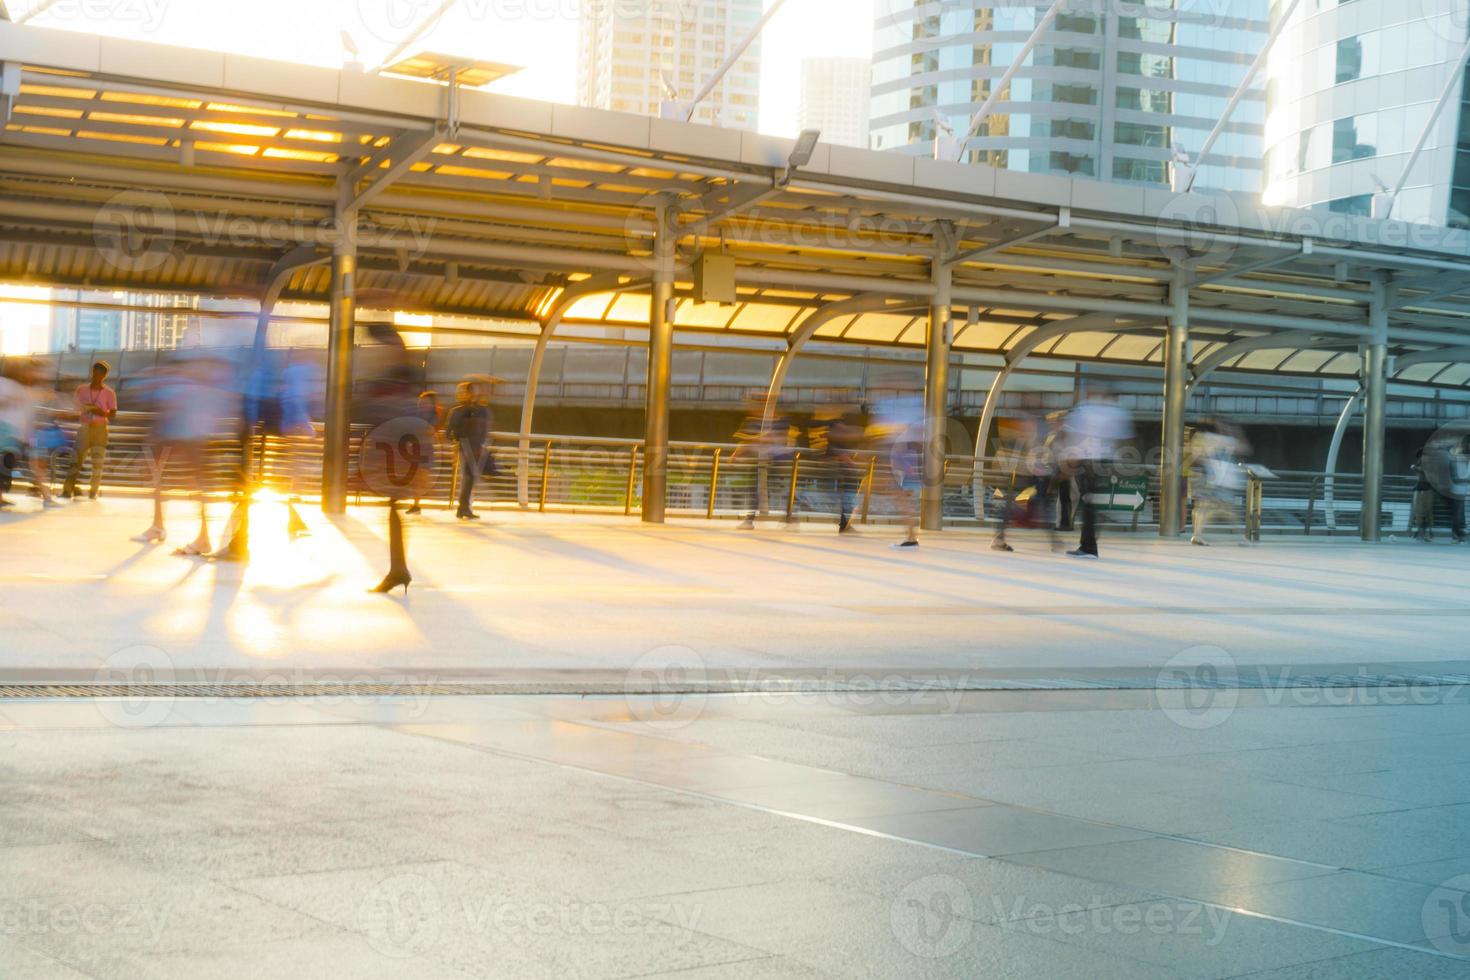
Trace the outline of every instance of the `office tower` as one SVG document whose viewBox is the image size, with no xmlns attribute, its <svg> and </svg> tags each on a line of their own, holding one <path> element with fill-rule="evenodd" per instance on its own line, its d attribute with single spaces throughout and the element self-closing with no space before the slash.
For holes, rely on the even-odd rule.
<svg viewBox="0 0 1470 980">
<path fill-rule="evenodd" d="M 815 129 L 821 131 L 823 141 L 831 144 L 864 148 L 868 147 L 868 123 L 871 77 L 871 63 L 867 59 L 846 57 L 803 58 L 802 67 L 802 80 L 798 118 L 799 130 Z"/>
<path fill-rule="evenodd" d="M 1353 215 L 1371 215 L 1374 195 L 1397 185 L 1467 42 L 1463 0 L 1420 0 L 1414 3 L 1336 3 L 1302 2 L 1272 52 L 1268 64 L 1267 183 L 1263 197 L 1267 204 L 1322 208 Z M 1435 121 L 1394 205 L 1392 217 L 1432 224 L 1470 228 L 1470 131 L 1464 130 L 1470 87 L 1461 87 Z M 1274 2 L 1273 14 L 1279 17 L 1285 6 Z"/>
<path fill-rule="evenodd" d="M 690 100 L 761 19 L 762 0 L 724 0 L 718 3 L 689 0 L 654 0 L 633 4 L 620 0 L 584 0 L 581 17 L 579 52 L 579 102 L 585 106 L 658 116 L 664 100 Z M 760 43 L 758 38 L 696 109 L 692 121 L 751 131 L 757 129 L 760 88 Z"/>
<path fill-rule="evenodd" d="M 1121 4 L 1085 1 L 1070 5 L 1055 19 L 965 148 L 964 159 L 1010 170 L 1069 175 L 1169 186 L 1176 147 L 1196 156 L 1263 44 L 1268 30 L 1268 0 L 1161 0 Z M 974 115 L 1019 53 L 1050 5 L 882 0 L 876 22 L 870 133 L 873 148 L 926 155 L 934 151 L 936 132 L 963 139 Z M 1261 190 L 1264 85 L 1250 89 L 1200 170 L 1196 186 L 1254 192 Z"/>
</svg>

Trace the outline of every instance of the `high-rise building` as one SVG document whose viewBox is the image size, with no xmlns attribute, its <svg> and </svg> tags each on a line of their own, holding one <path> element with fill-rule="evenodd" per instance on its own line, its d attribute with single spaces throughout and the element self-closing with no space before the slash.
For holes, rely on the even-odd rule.
<svg viewBox="0 0 1470 980">
<path fill-rule="evenodd" d="M 1267 204 L 1330 210 L 1355 215 L 1371 215 L 1375 193 L 1396 187 L 1466 44 L 1464 0 L 1418 0 L 1414 3 L 1340 3 L 1311 0 L 1300 5 L 1272 52 L 1268 63 L 1267 182 L 1263 197 Z M 1431 224 L 1470 228 L 1470 85 L 1466 83 L 1434 123 L 1392 211 L 1392 217 Z M 1273 15 L 1280 16 L 1285 6 L 1273 0 Z"/>
<path fill-rule="evenodd" d="M 965 148 L 966 160 L 1012 170 L 1169 185 L 1176 147 L 1195 157 L 1264 43 L 1269 24 L 1268 0 L 1151 0 L 1124 4 L 1086 0 L 1067 6 L 1046 31 Z M 926 155 L 933 152 L 936 133 L 949 129 L 962 140 L 976 111 L 1018 55 L 1051 4 L 883 0 L 875 25 L 871 138 L 873 148 Z M 1260 191 L 1265 92 L 1262 84 L 1249 90 L 1199 171 L 1196 186 L 1252 192 Z"/>
<path fill-rule="evenodd" d="M 824 143 L 863 148 L 868 147 L 868 124 L 871 78 L 871 62 L 863 58 L 841 57 L 815 57 L 802 59 L 802 81 L 798 114 L 799 130 L 820 129 Z"/>
<path fill-rule="evenodd" d="M 631 4 L 623 0 L 583 0 L 580 28 L 579 101 L 584 106 L 658 116 L 665 100 L 689 101 L 755 27 L 762 14 L 762 0 L 722 0 L 718 3 L 689 0 L 648 0 Z M 693 121 L 735 129 L 756 130 L 760 90 L 760 43 L 758 38 L 695 110 Z"/>
</svg>

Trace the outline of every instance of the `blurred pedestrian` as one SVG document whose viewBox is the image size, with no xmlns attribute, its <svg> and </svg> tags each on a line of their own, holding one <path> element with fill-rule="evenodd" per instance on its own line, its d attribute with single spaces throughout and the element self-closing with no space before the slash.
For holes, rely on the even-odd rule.
<svg viewBox="0 0 1470 980">
<path fill-rule="evenodd" d="M 751 395 L 746 402 L 746 417 L 733 437 L 737 445 L 730 457 L 730 462 L 746 464 L 749 480 L 742 483 L 745 515 L 739 527 L 746 530 L 754 528 L 757 516 L 761 510 L 761 486 L 764 479 L 768 484 L 771 464 L 794 458 L 792 427 L 789 420 L 772 409 L 768 414 L 765 399 Z M 786 521 L 790 524 L 794 518 L 791 503 L 792 495 L 788 491 Z"/>
<path fill-rule="evenodd" d="M 444 432 L 448 440 L 456 447 L 459 477 L 457 519 L 467 521 L 480 520 L 473 508 L 476 479 L 482 474 L 490 459 L 486 447 L 491 428 L 492 416 L 486 395 L 482 394 L 482 382 L 463 381 L 457 387 L 455 404 L 444 423 Z"/>
<path fill-rule="evenodd" d="M 1187 457 L 1190 496 L 1193 502 L 1191 545 L 1209 547 L 1208 532 L 1210 524 L 1216 520 L 1227 520 L 1236 515 L 1236 502 L 1245 480 L 1240 466 L 1240 457 L 1244 449 L 1243 439 L 1229 426 L 1216 420 L 1204 420 L 1196 426 L 1189 443 Z"/>
<path fill-rule="evenodd" d="M 1411 532 L 1414 539 L 1428 542 L 1433 540 L 1435 493 L 1424 465 L 1424 449 L 1419 449 L 1416 453 L 1412 469 L 1417 478 L 1412 504 L 1411 523 Z"/>
<path fill-rule="evenodd" d="M 445 414 L 438 400 L 438 394 L 430 389 L 421 393 L 418 398 L 416 414 L 433 428 L 437 439 L 438 435 L 444 427 L 445 421 Z M 421 498 L 415 497 L 411 506 L 407 509 L 406 514 L 417 515 L 421 513 Z"/>
<path fill-rule="evenodd" d="M 88 497 L 95 500 L 99 495 L 108 443 L 110 423 L 115 419 L 118 409 L 117 395 L 105 382 L 110 373 L 110 366 L 104 361 L 98 361 L 92 366 L 90 380 L 76 389 L 74 400 L 79 422 L 74 449 L 74 457 L 62 493 L 63 498 L 72 499 L 77 496 L 77 481 L 84 463 L 90 461 L 90 486 Z"/>
<path fill-rule="evenodd" d="M 1078 491 L 1077 505 L 1082 515 L 1082 530 L 1078 548 L 1068 553 L 1070 557 L 1091 560 L 1099 558 L 1096 499 L 1103 494 L 1114 471 L 1119 443 L 1132 435 L 1132 421 L 1106 391 L 1097 391 L 1075 406 L 1066 416 L 1060 441 L 1065 464 L 1075 475 Z"/>
<path fill-rule="evenodd" d="M 10 490 L 14 471 L 24 471 L 29 474 L 35 493 L 41 497 L 43 508 L 57 506 L 48 483 L 46 457 L 62 445 L 53 439 L 60 432 L 54 424 L 43 425 L 38 421 L 39 409 L 47 399 L 47 394 L 39 384 L 39 368 L 34 359 L 22 359 L 15 368 L 11 378 L 0 377 L 0 443 L 9 448 L 0 452 L 0 457 L 8 455 L 15 458 L 0 458 L 0 467 L 5 468 L 0 477 L 0 508 L 11 505 L 3 497 L 3 492 Z"/>
<path fill-rule="evenodd" d="M 1002 449 L 998 459 L 1007 478 L 1002 492 L 1001 523 L 990 549 L 1007 554 L 1014 551 L 1006 536 L 1007 529 L 1014 525 L 1033 527 L 1046 523 L 1052 536 L 1053 546 L 1057 548 L 1056 526 L 1049 518 L 1049 505 L 1054 466 L 1050 457 L 1049 442 L 1050 434 L 1044 417 L 1021 420 L 1002 430 Z"/>
<path fill-rule="evenodd" d="M 863 448 L 865 425 L 858 409 L 837 408 L 817 412 L 808 431 L 808 444 L 814 455 L 821 461 L 830 477 L 839 510 L 838 531 L 842 534 L 856 533 L 851 523 L 856 497 L 862 478 L 860 453 Z"/>
<path fill-rule="evenodd" d="M 892 547 L 902 549 L 918 548 L 918 497 L 923 476 L 924 426 L 922 395 L 906 390 L 886 398 L 876 405 L 868 432 L 868 443 L 883 461 L 875 471 L 876 490 L 886 499 L 903 522 L 905 537 Z"/>
<path fill-rule="evenodd" d="M 308 360 L 292 360 L 281 373 L 280 430 L 286 457 L 287 483 L 288 536 L 294 538 L 310 534 L 310 529 L 297 509 L 300 499 L 300 488 L 314 467 L 317 432 L 315 420 L 321 414 L 324 379 L 319 366 Z"/>
<path fill-rule="evenodd" d="M 226 426 L 239 415 L 240 405 L 232 390 L 230 365 L 213 357 L 183 359 L 168 365 L 153 383 L 156 412 L 150 439 L 154 508 L 152 525 L 136 539 L 148 543 L 162 543 L 167 537 L 165 518 L 165 483 L 169 465 L 174 463 L 183 474 L 183 482 L 198 504 L 200 519 L 199 531 L 193 541 L 174 552 L 179 555 L 202 556 L 212 553 L 207 517 L 206 461 L 210 441 L 225 434 Z"/>
<path fill-rule="evenodd" d="M 401 586 L 406 594 L 413 579 L 406 561 L 406 538 L 398 503 L 422 495 L 433 474 L 434 439 L 432 429 L 416 414 L 417 396 L 423 387 L 416 381 L 416 372 L 403 341 L 389 323 L 369 324 L 369 336 L 383 345 L 383 357 L 376 359 L 379 376 L 365 383 L 357 406 L 359 414 L 371 426 L 361 443 L 359 453 L 359 472 L 364 484 L 387 497 L 389 505 L 388 526 L 390 568 L 381 582 L 370 591 L 385 594 Z"/>
</svg>

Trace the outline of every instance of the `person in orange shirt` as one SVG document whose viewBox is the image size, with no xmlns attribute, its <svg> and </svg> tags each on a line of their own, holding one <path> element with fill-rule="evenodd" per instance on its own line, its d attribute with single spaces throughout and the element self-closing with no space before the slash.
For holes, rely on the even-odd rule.
<svg viewBox="0 0 1470 980">
<path fill-rule="evenodd" d="M 76 484 L 84 462 L 89 456 L 91 461 L 89 499 L 98 497 L 108 441 L 109 424 L 117 414 L 118 405 L 115 392 L 104 383 L 111 369 L 104 360 L 93 364 L 90 381 L 77 389 L 74 398 L 79 417 L 74 457 L 62 494 L 67 499 L 77 496 Z"/>
</svg>

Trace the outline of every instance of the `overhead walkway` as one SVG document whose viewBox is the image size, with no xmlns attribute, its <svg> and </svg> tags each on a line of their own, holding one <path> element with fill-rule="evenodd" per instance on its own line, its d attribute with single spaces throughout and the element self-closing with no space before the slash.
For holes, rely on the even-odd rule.
<svg viewBox="0 0 1470 980">
<path fill-rule="evenodd" d="M 517 320 L 536 345 L 525 382 L 522 449 L 529 447 L 540 369 L 550 340 L 584 327 L 638 329 L 647 344 L 642 518 L 659 523 L 666 512 L 673 339 L 718 334 L 785 347 L 768 387 L 775 399 L 791 362 L 811 341 L 924 350 L 928 435 L 943 434 L 950 369 L 957 359 L 989 357 L 1000 370 L 994 393 L 1026 357 L 1105 361 L 1157 369 L 1164 394 L 1162 500 L 1165 516 L 1180 513 L 1182 445 L 1191 384 L 1221 369 L 1360 379 L 1365 413 L 1363 537 L 1378 538 L 1388 381 L 1463 387 L 1470 379 L 1470 236 L 1465 232 L 1274 208 L 1235 195 L 1185 195 L 818 145 L 809 160 L 794 159 L 792 142 L 666 121 L 520 100 L 404 79 L 291 65 L 0 23 L 0 57 L 13 84 L 0 152 L 0 278 L 32 284 L 256 297 L 263 334 L 281 298 L 330 306 L 324 502 L 334 512 L 346 505 L 354 323 L 394 310 Z M 734 303 L 702 303 L 694 270 L 713 253 L 735 262 Z M 923 506 L 926 527 L 944 524 L 943 458 L 930 453 Z"/>
</svg>

